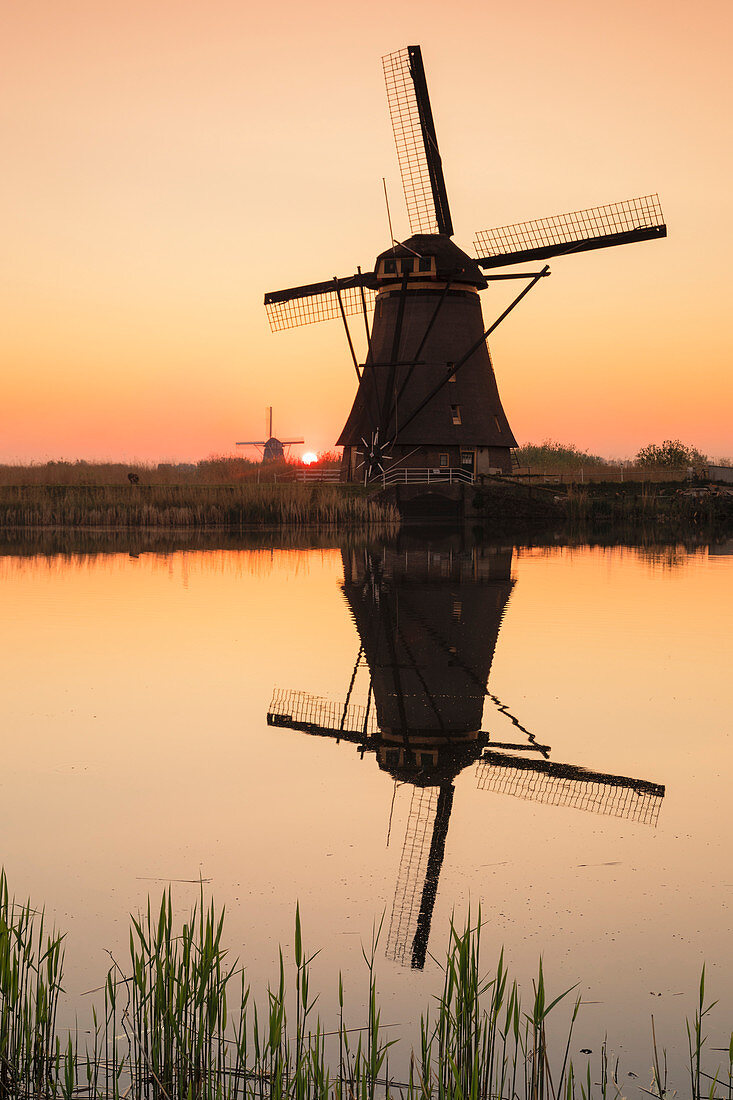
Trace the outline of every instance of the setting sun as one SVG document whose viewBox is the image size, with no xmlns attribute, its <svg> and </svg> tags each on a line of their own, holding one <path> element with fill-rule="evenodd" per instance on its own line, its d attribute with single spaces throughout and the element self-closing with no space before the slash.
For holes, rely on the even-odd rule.
<svg viewBox="0 0 733 1100">
<path fill-rule="evenodd" d="M 305 452 L 302 456 L 302 462 L 307 465 L 309 465 L 317 461 L 317 455 L 312 452 Z"/>
</svg>

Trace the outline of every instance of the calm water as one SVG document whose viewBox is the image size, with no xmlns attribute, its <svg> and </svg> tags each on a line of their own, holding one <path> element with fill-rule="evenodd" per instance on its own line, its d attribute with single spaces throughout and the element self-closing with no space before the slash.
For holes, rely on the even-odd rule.
<svg viewBox="0 0 733 1100">
<path fill-rule="evenodd" d="M 577 982 L 585 1001 L 573 1046 L 597 1050 L 605 1032 L 627 1069 L 648 1078 L 650 1012 L 666 1047 L 682 1045 L 703 961 L 712 995 L 722 998 L 713 1018 L 713 1045 L 727 1046 L 731 1016 L 731 773 L 733 765 L 730 695 L 733 547 L 664 550 L 474 547 L 447 538 L 354 549 L 190 551 L 0 557 L 3 696 L 2 855 L 12 890 L 45 906 L 67 937 L 67 1015 L 87 1012 L 85 992 L 101 984 L 111 953 L 124 959 L 129 915 L 169 884 L 181 909 L 196 899 L 199 875 L 228 913 L 226 938 L 260 996 L 275 973 L 278 943 L 289 953 L 296 899 L 300 902 L 307 944 L 322 949 L 313 967 L 323 1017 L 335 1010 L 338 969 L 342 969 L 353 1022 L 359 1025 L 366 978 L 360 947 L 384 913 L 378 968 L 384 1021 L 409 1038 L 416 1015 L 439 985 L 438 965 L 453 910 L 461 922 L 469 906 L 483 905 L 487 967 L 503 945 L 511 968 L 528 988 L 540 954 L 555 992 Z"/>
</svg>

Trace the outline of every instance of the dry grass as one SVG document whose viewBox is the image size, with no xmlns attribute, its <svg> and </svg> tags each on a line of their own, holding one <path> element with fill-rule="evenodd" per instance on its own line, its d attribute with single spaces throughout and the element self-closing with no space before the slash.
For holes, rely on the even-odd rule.
<svg viewBox="0 0 733 1100">
<path fill-rule="evenodd" d="M 306 470 L 332 470 L 340 467 L 340 457 L 334 453 L 327 453 L 309 467 L 295 459 L 264 464 L 237 456 L 214 456 L 196 463 L 100 463 L 56 461 L 44 463 L 0 465 L 0 486 L 87 486 L 128 485 L 132 474 L 142 485 L 228 485 L 245 481 L 260 483 L 279 483 L 294 479 L 296 472 Z"/>
<path fill-rule="evenodd" d="M 64 527 L 85 528 L 188 528 L 266 526 L 278 527 L 288 525 L 321 527 L 396 526 L 399 522 L 398 510 L 352 488 L 338 485 L 264 484 L 243 482 L 233 485 L 70 485 L 0 486 L 0 528 Z"/>
</svg>

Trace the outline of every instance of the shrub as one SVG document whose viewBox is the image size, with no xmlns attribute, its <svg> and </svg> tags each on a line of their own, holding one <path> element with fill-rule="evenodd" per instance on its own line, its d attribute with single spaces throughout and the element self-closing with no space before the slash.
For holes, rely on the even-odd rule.
<svg viewBox="0 0 733 1100">
<path fill-rule="evenodd" d="M 666 440 L 659 444 L 651 443 L 640 449 L 635 458 L 636 465 L 643 468 L 662 468 L 699 467 L 707 464 L 707 458 L 695 448 L 684 444 L 679 440 Z"/>
<path fill-rule="evenodd" d="M 595 466 L 606 465 L 606 460 L 600 456 L 581 450 L 574 444 L 564 444 L 548 439 L 539 444 L 524 443 L 516 450 L 515 454 L 520 467 L 533 467 L 556 470 L 567 469 L 576 469 L 580 466 Z"/>
</svg>

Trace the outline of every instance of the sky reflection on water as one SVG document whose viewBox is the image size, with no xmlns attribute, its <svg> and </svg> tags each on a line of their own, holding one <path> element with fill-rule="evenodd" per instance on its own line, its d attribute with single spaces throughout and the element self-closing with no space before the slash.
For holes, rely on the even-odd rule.
<svg viewBox="0 0 733 1100">
<path fill-rule="evenodd" d="M 42 904 L 67 931 L 67 989 L 76 1009 L 82 992 L 100 984 L 108 963 L 105 947 L 124 956 L 128 915 L 171 881 L 182 906 L 195 899 L 199 874 L 228 911 L 226 939 L 260 992 L 274 971 L 278 942 L 288 948 L 298 898 L 309 946 L 323 948 L 314 966 L 323 1017 L 334 1009 L 339 967 L 356 1016 L 366 980 L 359 945 L 386 914 L 379 972 L 385 1022 L 408 1022 L 438 984 L 437 964 L 451 917 L 480 902 L 487 922 L 484 957 L 489 967 L 502 946 L 517 977 L 528 983 L 540 954 L 556 991 L 577 982 L 588 1004 L 578 1021 L 577 1046 L 597 1047 L 605 1033 L 635 1071 L 646 1073 L 650 1010 L 668 1046 L 681 1042 L 703 960 L 712 995 L 730 999 L 730 721 L 729 682 L 733 557 L 724 551 L 481 548 L 446 539 L 428 546 L 406 538 L 385 549 L 243 550 L 0 558 L 4 672 L 3 860 L 14 892 Z M 327 700 L 306 720 L 321 730 L 296 728 L 291 693 Z M 310 734 L 337 729 L 348 698 L 343 740 Z M 624 817 L 607 810 L 619 796 L 632 800 Z M 599 776 L 646 781 L 648 788 L 604 782 Z M 572 766 L 555 776 L 546 761 Z"/>
</svg>

